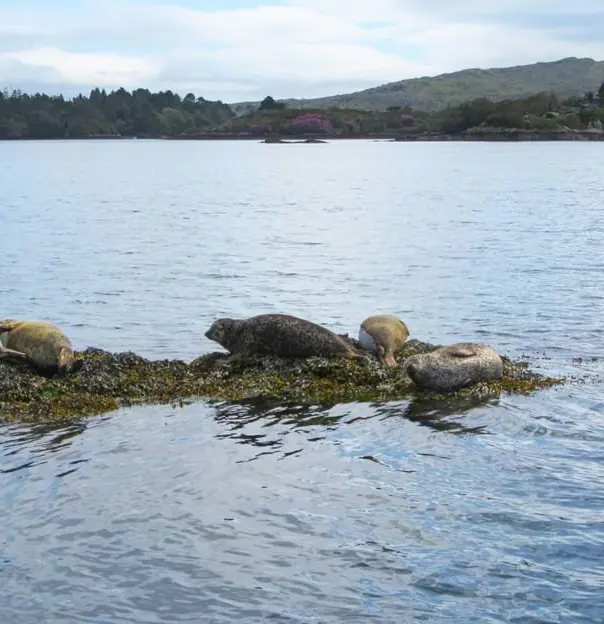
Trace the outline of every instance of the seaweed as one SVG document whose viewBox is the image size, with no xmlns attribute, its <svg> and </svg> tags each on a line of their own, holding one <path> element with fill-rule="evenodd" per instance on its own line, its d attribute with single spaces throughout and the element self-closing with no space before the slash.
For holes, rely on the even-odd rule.
<svg viewBox="0 0 604 624">
<path fill-rule="evenodd" d="M 361 401 L 383 402 L 414 397 L 424 399 L 443 396 L 419 391 L 402 371 L 404 360 L 409 356 L 434 350 L 437 346 L 410 339 L 397 354 L 398 366 L 386 369 L 372 357 L 363 357 L 351 360 L 341 358 L 331 359 L 316 357 L 304 359 L 286 359 L 274 357 L 244 357 L 215 353 L 206 354 L 188 363 L 181 360 L 149 360 L 132 352 L 112 353 L 91 347 L 75 355 L 83 359 L 83 366 L 75 373 L 45 377 L 20 364 L 0 363 L 0 416 L 4 421 L 37 422 L 66 421 L 116 410 L 120 407 L 139 404 L 165 404 L 182 405 L 184 401 L 207 399 L 222 401 L 269 400 L 289 404 L 328 404 Z M 499 380 L 481 383 L 449 393 L 449 397 L 475 397 L 504 393 L 525 393 L 563 383 L 564 379 L 547 377 L 532 371 L 527 362 L 516 362 L 504 357 L 504 376 Z M 353 345 L 359 346 L 354 340 L 345 336 Z"/>
</svg>

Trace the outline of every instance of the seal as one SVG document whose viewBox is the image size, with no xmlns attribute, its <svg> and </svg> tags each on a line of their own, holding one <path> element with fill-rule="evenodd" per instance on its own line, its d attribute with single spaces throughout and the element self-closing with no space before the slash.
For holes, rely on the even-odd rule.
<svg viewBox="0 0 604 624">
<path fill-rule="evenodd" d="M 345 340 L 328 329 L 312 322 L 293 316 L 282 314 L 265 314 L 252 317 L 245 320 L 226 318 L 216 319 L 204 336 L 218 343 L 234 355 L 248 356 L 253 355 L 270 355 L 274 356 L 306 358 L 315 356 L 352 358 L 361 357 Z"/>
<path fill-rule="evenodd" d="M 0 322 L 0 339 L 3 349 L 0 356 L 7 359 L 24 360 L 40 372 L 48 374 L 71 372 L 80 368 L 83 363 L 83 360 L 75 359 L 71 342 L 67 336 L 54 324 L 44 321 L 38 321 L 6 319 Z"/>
<path fill-rule="evenodd" d="M 489 345 L 482 343 L 459 343 L 439 348 L 429 353 L 414 355 L 406 359 L 403 365 L 403 370 L 419 388 L 443 393 L 448 392 L 483 381 L 501 379 L 503 372 L 503 364 L 500 355 Z"/>
<path fill-rule="evenodd" d="M 374 315 L 367 318 L 362 322 L 359 331 L 359 341 L 364 350 L 370 351 L 376 354 L 379 361 L 387 366 L 396 366 L 395 351 L 400 348 L 407 339 L 409 335 L 409 331 L 405 323 L 395 316 L 383 314 L 384 315 Z"/>
</svg>

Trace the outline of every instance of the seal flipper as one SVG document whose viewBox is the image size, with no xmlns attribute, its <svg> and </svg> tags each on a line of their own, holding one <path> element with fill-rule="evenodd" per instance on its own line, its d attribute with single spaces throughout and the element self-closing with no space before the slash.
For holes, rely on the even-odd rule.
<svg viewBox="0 0 604 624">
<path fill-rule="evenodd" d="M 383 359 L 384 366 L 385 365 L 389 367 L 395 367 L 397 364 L 394 354 L 390 353 L 388 355 L 387 353 Z"/>
<path fill-rule="evenodd" d="M 84 359 L 82 358 L 77 358 L 73 360 L 73 362 L 70 373 L 76 373 L 81 370 L 84 364 Z"/>
<path fill-rule="evenodd" d="M 449 354 L 453 357 L 461 358 L 465 358 L 472 357 L 476 355 L 476 349 L 470 346 L 458 346 L 456 345 L 449 348 Z"/>
<path fill-rule="evenodd" d="M 216 368 L 222 368 L 229 367 L 242 370 L 249 365 L 250 358 L 261 357 L 257 355 L 251 354 L 244 352 L 232 354 L 230 352 L 227 354 L 219 353 L 218 355 L 222 356 L 221 360 L 216 362 Z"/>
<path fill-rule="evenodd" d="M 16 361 L 27 361 L 27 357 L 25 353 L 24 353 L 7 348 L 0 342 L 0 359 L 6 359 Z"/>
</svg>

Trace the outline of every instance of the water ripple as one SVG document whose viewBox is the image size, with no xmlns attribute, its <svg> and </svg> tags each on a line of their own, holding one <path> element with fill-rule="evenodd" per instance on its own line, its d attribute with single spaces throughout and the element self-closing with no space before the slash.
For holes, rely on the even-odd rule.
<svg viewBox="0 0 604 624">
<path fill-rule="evenodd" d="M 3 245 L 2 316 L 49 318 L 67 328 L 77 348 L 132 349 L 148 357 L 191 359 L 215 347 L 203 334 L 215 318 L 276 311 L 298 314 L 354 335 L 364 316 L 382 310 L 402 315 L 415 337 L 442 343 L 464 340 L 486 340 L 513 357 L 528 356 L 541 371 L 574 376 L 567 386 L 521 396 L 493 395 L 482 399 L 297 406 L 254 401 L 193 403 L 177 409 L 164 406 L 134 408 L 68 425 L 0 426 L 0 614 L 6 622 L 199 622 L 329 622 L 600 623 L 604 609 L 604 479 L 602 378 L 604 373 L 601 184 L 604 166 L 598 145 L 422 144 L 355 142 L 333 143 L 309 158 L 307 145 L 283 151 L 252 142 L 96 142 L 0 143 Z"/>
</svg>

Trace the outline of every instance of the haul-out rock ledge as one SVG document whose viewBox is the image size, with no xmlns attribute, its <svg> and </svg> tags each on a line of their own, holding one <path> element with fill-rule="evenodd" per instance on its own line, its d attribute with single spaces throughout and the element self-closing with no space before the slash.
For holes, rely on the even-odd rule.
<svg viewBox="0 0 604 624">
<path fill-rule="evenodd" d="M 420 392 L 402 370 L 405 359 L 413 355 L 433 351 L 438 346 L 409 339 L 397 353 L 397 366 L 390 368 L 382 366 L 374 359 L 359 358 L 354 360 L 312 357 L 307 359 L 285 359 L 273 357 L 240 358 L 217 352 L 206 354 L 188 363 L 181 360 L 148 360 L 132 352 L 112 353 L 91 347 L 75 355 L 83 359 L 83 366 L 75 373 L 52 377 L 44 377 L 21 365 L 0 362 L 0 420 L 7 422 L 42 422 L 68 420 L 110 412 L 124 406 L 140 404 L 176 404 L 192 400 L 240 401 L 254 399 L 263 399 L 296 404 L 331 404 L 358 401 L 385 401 L 409 398 L 431 398 L 496 396 L 501 393 L 525 393 L 563 383 L 565 379 L 549 377 L 536 373 L 526 361 L 513 361 L 503 356 L 503 377 L 495 381 L 483 382 L 445 395 Z M 346 337 L 352 344 L 359 344 Z"/>
</svg>

